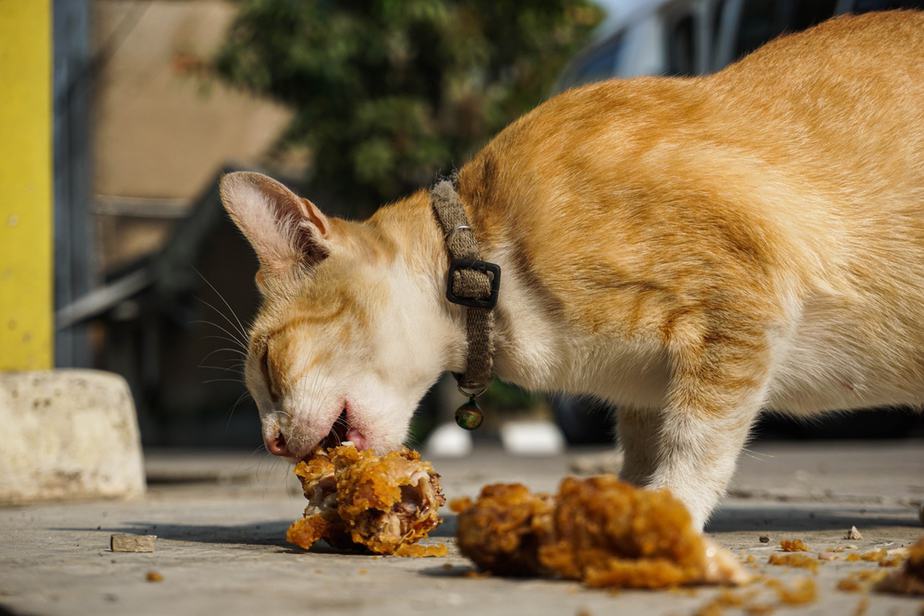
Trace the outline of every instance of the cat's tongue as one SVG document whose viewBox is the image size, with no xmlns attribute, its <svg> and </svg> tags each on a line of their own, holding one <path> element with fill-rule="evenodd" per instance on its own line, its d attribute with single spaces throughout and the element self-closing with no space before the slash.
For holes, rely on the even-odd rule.
<svg viewBox="0 0 924 616">
<path fill-rule="evenodd" d="M 358 450 L 363 450 L 367 448 L 367 444 L 366 439 L 359 431 L 354 428 L 352 428 L 347 431 L 346 436 L 346 440 L 352 442 Z"/>
</svg>

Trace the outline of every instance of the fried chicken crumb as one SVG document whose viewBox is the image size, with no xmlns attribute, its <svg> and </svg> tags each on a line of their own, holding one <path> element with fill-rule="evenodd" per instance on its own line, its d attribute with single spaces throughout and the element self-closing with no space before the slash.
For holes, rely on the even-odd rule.
<svg viewBox="0 0 924 616">
<path fill-rule="evenodd" d="M 781 549 L 785 552 L 806 552 L 810 551 L 809 548 L 802 539 L 785 539 L 780 542 Z"/>
<path fill-rule="evenodd" d="M 693 616 L 719 616 L 724 612 L 726 608 L 741 608 L 749 598 L 739 593 L 728 590 L 723 590 L 718 593 L 696 611 Z"/>
<path fill-rule="evenodd" d="M 837 589 L 846 592 L 858 592 L 867 590 L 873 584 L 885 577 L 886 573 L 880 570 L 868 569 L 854 572 L 839 580 L 836 586 Z"/>
<path fill-rule="evenodd" d="M 869 604 L 869 597 L 864 595 L 861 598 L 854 609 L 853 616 L 864 616 L 868 610 Z"/>
<path fill-rule="evenodd" d="M 875 587 L 875 591 L 897 594 L 903 594 L 917 596 L 924 596 L 924 536 L 908 549 L 908 556 L 900 570 L 892 572 L 879 581 Z"/>
<path fill-rule="evenodd" d="M 294 470 L 302 485 L 305 496 L 309 501 L 302 518 L 292 523 L 286 534 L 287 541 L 307 550 L 321 538 L 334 547 L 345 549 L 365 548 L 377 554 L 395 554 L 401 556 L 442 556 L 448 552 L 445 544 L 422 546 L 413 545 L 440 524 L 438 509 L 445 502 L 437 474 L 429 463 L 422 460 L 417 452 L 405 448 L 379 456 L 368 450 L 359 451 L 350 443 L 326 450 L 319 449 L 309 458 L 298 463 Z"/>
<path fill-rule="evenodd" d="M 846 559 L 849 562 L 858 562 L 860 561 L 880 563 L 888 559 L 888 552 L 884 549 L 879 549 L 861 553 L 853 553 L 848 555 Z"/>
<path fill-rule="evenodd" d="M 768 563 L 777 566 L 784 566 L 798 568 L 804 568 L 816 572 L 820 562 L 817 558 L 813 558 L 803 553 L 776 553 L 769 556 Z"/>
<path fill-rule="evenodd" d="M 468 509 L 459 514 L 458 542 L 461 552 L 482 568 L 502 575 L 559 577 L 581 581 L 589 587 L 624 588 L 667 588 L 692 584 L 738 584 L 750 577 L 734 556 L 693 529 L 690 516 L 682 503 L 665 490 L 641 490 L 610 476 L 597 476 L 584 479 L 567 478 L 562 481 L 557 495 L 533 494 L 522 484 L 498 484 L 485 486 L 476 502 Z"/>
<path fill-rule="evenodd" d="M 814 579 L 810 578 L 802 578 L 795 583 L 792 587 L 788 587 L 782 582 L 778 580 L 768 580 L 767 585 L 775 591 L 781 604 L 788 605 L 803 605 L 814 602 L 817 598 L 817 587 Z"/>
<path fill-rule="evenodd" d="M 400 546 L 395 550 L 394 555 L 401 557 L 443 557 L 447 555 L 448 551 L 447 545 L 442 543 L 428 545 L 414 544 L 405 544 Z"/>
</svg>

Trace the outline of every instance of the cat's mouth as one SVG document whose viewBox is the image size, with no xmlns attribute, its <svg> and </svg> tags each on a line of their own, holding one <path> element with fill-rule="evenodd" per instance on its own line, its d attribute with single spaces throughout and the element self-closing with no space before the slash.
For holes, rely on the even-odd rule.
<svg viewBox="0 0 924 616">
<path fill-rule="evenodd" d="M 359 451 L 367 448 L 367 442 L 365 436 L 356 428 L 350 424 L 348 412 L 345 407 L 334 422 L 330 431 L 326 437 L 321 441 L 320 446 L 326 449 L 336 447 L 346 442 L 352 442 Z"/>
</svg>

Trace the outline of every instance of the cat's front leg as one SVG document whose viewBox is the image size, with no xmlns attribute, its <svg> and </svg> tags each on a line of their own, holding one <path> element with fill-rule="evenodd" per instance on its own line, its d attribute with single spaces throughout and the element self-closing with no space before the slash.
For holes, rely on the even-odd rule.
<svg viewBox="0 0 924 616">
<path fill-rule="evenodd" d="M 661 419 L 662 415 L 659 409 L 636 409 L 623 407 L 618 410 L 617 433 L 618 443 L 624 454 L 620 477 L 624 481 L 643 486 L 649 483 L 656 469 L 656 447 L 662 423 Z"/>
<path fill-rule="evenodd" d="M 660 422 L 649 445 L 651 454 L 655 459 L 654 469 L 646 484 L 651 487 L 666 487 L 685 503 L 693 518 L 694 525 L 701 529 L 724 492 L 734 472 L 737 459 L 765 400 L 768 382 L 768 351 L 757 336 L 751 340 L 724 340 L 719 347 L 689 350 L 676 358 L 666 406 L 660 413 Z"/>
</svg>

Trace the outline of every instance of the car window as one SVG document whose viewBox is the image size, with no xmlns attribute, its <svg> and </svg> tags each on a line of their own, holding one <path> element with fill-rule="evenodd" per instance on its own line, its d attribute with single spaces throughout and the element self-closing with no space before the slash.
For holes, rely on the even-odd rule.
<svg viewBox="0 0 924 616">
<path fill-rule="evenodd" d="M 829 18 L 834 14 L 838 0 L 747 0 L 743 5 L 735 48 L 734 59 L 739 58 L 753 51 L 767 42 L 786 32 L 798 31 L 812 26 Z"/>
<path fill-rule="evenodd" d="M 679 76 L 696 74 L 696 68 L 695 23 L 692 15 L 686 14 L 674 21 L 670 28 L 667 38 L 667 74 Z"/>
<path fill-rule="evenodd" d="M 622 48 L 622 35 L 620 34 L 604 43 L 579 60 L 569 72 L 562 82 L 562 86 L 566 88 L 611 78 L 616 72 Z"/>
</svg>

